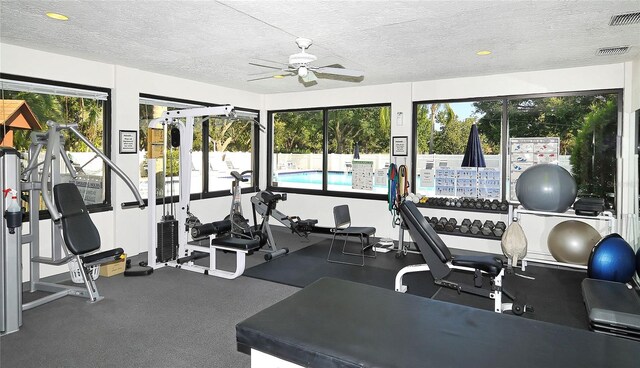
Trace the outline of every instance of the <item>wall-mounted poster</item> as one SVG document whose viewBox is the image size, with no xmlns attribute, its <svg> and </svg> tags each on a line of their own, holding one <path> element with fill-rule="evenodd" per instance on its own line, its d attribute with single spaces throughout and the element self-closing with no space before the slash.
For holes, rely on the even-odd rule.
<svg viewBox="0 0 640 368">
<path fill-rule="evenodd" d="M 369 161 L 353 160 L 352 177 L 352 188 L 362 190 L 373 190 L 373 176 L 374 172 L 373 167 L 373 161 Z"/>
<path fill-rule="evenodd" d="M 138 146 L 137 137 L 137 131 L 133 130 L 119 130 L 119 154 L 130 154 L 137 153 L 137 144 Z"/>
<path fill-rule="evenodd" d="M 408 156 L 408 137 L 406 136 L 397 136 L 392 138 L 392 149 L 393 147 L 392 154 L 394 156 Z"/>
<path fill-rule="evenodd" d="M 509 171 L 510 175 L 509 183 L 510 187 L 510 199 L 517 202 L 517 197 L 515 193 L 516 183 L 520 175 L 528 168 L 534 165 L 545 163 L 558 164 L 560 143 L 560 137 L 537 137 L 533 138 L 510 138 L 510 167 Z"/>
</svg>

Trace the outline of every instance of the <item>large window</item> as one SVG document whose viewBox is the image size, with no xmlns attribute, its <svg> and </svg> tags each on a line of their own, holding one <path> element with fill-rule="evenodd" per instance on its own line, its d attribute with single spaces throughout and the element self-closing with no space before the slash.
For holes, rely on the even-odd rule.
<svg viewBox="0 0 640 368">
<path fill-rule="evenodd" d="M 255 122 L 250 119 L 228 119 L 213 117 L 195 117 L 194 122 L 193 147 L 191 155 L 191 186 L 190 191 L 193 199 L 203 197 L 225 194 L 230 191 L 232 179 L 231 171 L 245 172 L 254 169 L 256 158 L 257 130 Z M 141 95 L 139 108 L 140 116 L 139 132 L 140 140 L 139 160 L 140 168 L 139 188 L 143 198 L 147 198 L 149 170 L 146 157 L 147 139 L 147 129 L 150 121 L 161 116 L 164 112 L 179 109 L 187 109 L 212 105 L 198 102 L 179 100 L 147 95 Z M 167 127 L 166 148 L 166 160 L 156 160 L 156 167 L 151 169 L 156 175 L 158 197 L 178 195 L 180 182 L 179 174 L 179 148 L 170 146 L 170 133 L 171 127 Z M 250 181 L 242 184 L 244 188 L 256 186 L 255 175 L 247 174 Z"/>
<path fill-rule="evenodd" d="M 511 199 L 516 200 L 514 184 L 519 174 L 528 167 L 539 162 L 548 162 L 557 163 L 571 172 L 578 186 L 578 193 L 584 195 L 592 195 L 612 201 L 615 193 L 616 161 L 616 141 L 618 117 L 618 93 L 597 93 L 594 94 L 508 99 L 508 122 L 510 139 L 536 137 L 553 138 L 559 142 L 558 147 L 539 148 L 535 146 L 529 152 L 516 154 L 511 152 L 509 173 L 512 177 L 509 182 Z M 514 145 L 509 144 L 512 152 Z"/>
<path fill-rule="evenodd" d="M 499 168 L 500 197 L 515 201 L 515 184 L 521 172 L 533 165 L 541 163 L 557 163 L 571 172 L 577 183 L 579 194 L 592 195 L 608 199 L 613 205 L 616 179 L 616 141 L 620 100 L 618 91 L 589 91 L 591 92 L 563 93 L 540 96 L 519 96 L 506 98 L 469 101 L 456 101 L 422 102 L 415 104 L 416 118 L 417 167 L 416 173 L 419 193 L 427 195 L 465 196 L 455 190 L 446 194 L 437 187 L 445 181 L 440 174 L 447 172 L 438 168 L 452 169 L 455 177 L 455 170 L 461 169 L 463 157 L 472 124 L 476 124 L 487 168 Z M 477 175 L 478 189 L 474 197 L 487 197 L 487 192 L 482 192 L 480 186 L 481 173 Z M 489 182 L 490 186 L 499 183 Z"/>
<path fill-rule="evenodd" d="M 322 190 L 323 166 L 323 110 L 312 110 L 310 111 L 280 112 L 272 114 L 273 140 L 272 171 L 271 185 L 281 187 L 313 189 Z"/>
<path fill-rule="evenodd" d="M 272 137 L 271 186 L 284 189 L 322 190 L 332 192 L 353 192 L 383 194 L 387 192 L 386 173 L 390 158 L 390 105 L 377 105 L 336 108 L 327 108 L 310 110 L 273 112 L 271 116 Z M 376 181 L 376 176 L 384 179 Z"/>
<path fill-rule="evenodd" d="M 478 128 L 478 134 L 481 145 L 486 167 L 492 169 L 493 175 L 501 173 L 500 139 L 501 135 L 501 100 L 489 100 L 485 101 L 459 101 L 428 103 L 418 103 L 415 108 L 417 125 L 417 145 L 416 188 L 418 193 L 428 196 L 461 196 L 468 197 L 484 196 L 488 198 L 500 198 L 500 185 L 484 185 L 480 188 L 476 187 L 474 194 L 471 186 L 463 186 L 463 181 L 455 182 L 456 170 L 462 166 L 471 130 L 475 123 Z M 487 116 L 486 110 L 498 113 L 497 120 L 492 116 Z M 484 125 L 477 124 L 482 120 Z M 448 179 L 440 178 L 449 175 Z M 493 181 L 486 184 L 495 184 Z"/>
<path fill-rule="evenodd" d="M 33 131 L 47 132 L 48 128 L 47 122 L 52 121 L 62 124 L 77 124 L 78 130 L 95 146 L 109 156 L 109 93 L 108 89 L 11 76 L 1 74 L 0 85 L 1 89 L 2 131 L 2 145 L 13 146 L 23 153 L 25 168 Z M 92 209 L 110 204 L 109 181 L 109 173 L 103 161 L 83 142 L 79 138 L 63 129 L 64 139 L 64 150 L 77 174 L 74 179 L 63 161 L 58 159 L 62 182 L 73 182 L 78 186 L 86 204 Z M 38 122 L 31 121 L 28 116 L 31 112 Z M 40 161 L 44 160 L 44 151 L 40 156 Z M 15 121 L 5 121 L 6 117 Z M 43 203 L 40 209 L 44 209 Z"/>
</svg>

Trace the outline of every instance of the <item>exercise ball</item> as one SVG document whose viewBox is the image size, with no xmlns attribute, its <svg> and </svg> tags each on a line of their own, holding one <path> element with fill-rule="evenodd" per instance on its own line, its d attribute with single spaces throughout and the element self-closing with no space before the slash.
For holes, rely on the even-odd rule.
<svg viewBox="0 0 640 368">
<path fill-rule="evenodd" d="M 547 242 L 551 255 L 557 260 L 561 262 L 584 265 L 587 265 L 591 251 L 601 238 L 600 233 L 590 225 L 582 221 L 571 220 L 560 223 L 553 227 L 548 236 Z"/>
<path fill-rule="evenodd" d="M 636 254 L 636 271 L 639 278 L 640 278 L 640 246 Z"/>
<path fill-rule="evenodd" d="M 540 164 L 529 167 L 521 174 L 516 183 L 516 195 L 519 201 L 526 209 L 530 210 L 554 212 L 564 212 L 574 203 L 577 193 L 577 186 L 571 174 L 565 169 L 558 165 L 552 164 Z"/>
<path fill-rule="evenodd" d="M 632 280 L 636 266 L 634 250 L 620 235 L 615 233 L 606 236 L 600 240 L 592 250 L 588 262 L 588 277 L 598 279 L 610 281 L 626 283 Z"/>
</svg>

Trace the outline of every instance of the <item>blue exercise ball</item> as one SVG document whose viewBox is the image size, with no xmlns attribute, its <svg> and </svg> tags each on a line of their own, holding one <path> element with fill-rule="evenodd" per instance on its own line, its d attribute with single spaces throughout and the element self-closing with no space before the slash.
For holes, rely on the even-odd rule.
<svg viewBox="0 0 640 368">
<path fill-rule="evenodd" d="M 530 167 L 523 172 L 517 180 L 516 185 L 516 196 L 525 209 L 532 210 L 562 213 L 572 206 L 577 195 L 577 186 L 575 181 L 571 174 L 561 166 L 553 164 L 539 164 Z"/>
<path fill-rule="evenodd" d="M 591 278 L 626 283 L 632 280 L 636 268 L 635 261 L 636 257 L 632 248 L 620 235 L 615 233 L 603 237 L 593 248 L 589 258 L 588 267 L 588 277 Z"/>
<path fill-rule="evenodd" d="M 639 278 L 640 276 L 640 246 L 636 254 L 636 271 L 638 275 Z"/>
</svg>

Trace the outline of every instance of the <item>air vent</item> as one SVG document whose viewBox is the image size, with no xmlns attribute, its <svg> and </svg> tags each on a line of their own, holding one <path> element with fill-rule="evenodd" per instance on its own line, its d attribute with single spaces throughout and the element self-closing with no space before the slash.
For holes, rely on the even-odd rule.
<svg viewBox="0 0 640 368">
<path fill-rule="evenodd" d="M 629 51 L 629 46 L 619 46 L 617 47 L 607 47 L 598 49 L 596 53 L 596 55 L 606 56 L 615 55 L 620 55 L 625 53 Z"/>
<path fill-rule="evenodd" d="M 628 25 L 640 23 L 640 10 L 635 12 L 625 13 L 612 16 L 609 25 L 612 26 Z"/>
</svg>

